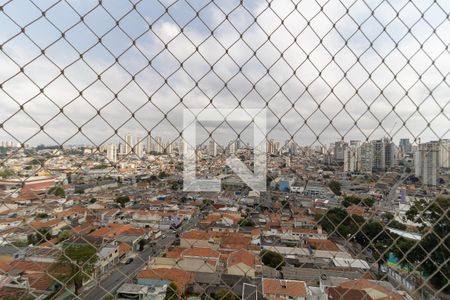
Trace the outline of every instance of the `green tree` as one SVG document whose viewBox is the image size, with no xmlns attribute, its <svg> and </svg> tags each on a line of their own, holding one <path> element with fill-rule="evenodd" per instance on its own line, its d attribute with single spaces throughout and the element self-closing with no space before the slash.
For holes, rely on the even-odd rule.
<svg viewBox="0 0 450 300">
<path fill-rule="evenodd" d="M 69 245 L 64 245 L 62 250 L 63 252 L 59 260 L 55 265 L 55 268 L 59 268 L 64 267 L 71 271 L 63 279 L 66 283 L 74 285 L 76 295 L 79 295 L 79 292 L 83 285 L 83 282 L 93 274 L 95 266 L 97 259 L 97 250 L 94 246 L 90 245 L 86 245 L 68 244 Z"/>
<path fill-rule="evenodd" d="M 418 257 L 422 262 L 421 267 L 425 273 L 429 278 L 430 282 L 440 288 L 444 287 L 444 291 L 450 292 L 450 286 L 447 279 L 450 278 L 450 265 L 447 260 L 450 256 L 450 237 L 448 234 L 450 231 L 450 198 L 437 198 L 431 202 L 422 199 L 415 201 L 406 214 L 408 220 L 421 224 L 421 228 L 424 233 L 419 245 L 425 252 L 420 254 L 427 254 L 422 257 Z"/>
<path fill-rule="evenodd" d="M 213 201 L 208 199 L 204 199 L 202 202 L 202 205 L 200 206 L 200 210 L 202 210 L 202 211 L 207 209 L 209 207 L 213 205 L 214 203 Z"/>
<path fill-rule="evenodd" d="M 60 242 L 66 240 L 72 236 L 72 232 L 69 230 L 65 230 L 61 232 L 58 236 L 58 238 Z"/>
<path fill-rule="evenodd" d="M 35 216 L 40 219 L 45 219 L 49 217 L 48 214 L 44 213 L 40 213 Z"/>
<path fill-rule="evenodd" d="M 364 206 L 368 207 L 372 207 L 374 205 L 375 201 L 374 199 L 370 198 L 362 198 L 355 196 L 345 196 L 343 202 L 342 200 L 342 205 L 346 207 L 353 205 L 351 204 Z"/>
<path fill-rule="evenodd" d="M 246 227 L 253 227 L 255 224 L 254 223 L 251 219 L 243 218 L 239 221 L 239 226 Z"/>
<path fill-rule="evenodd" d="M 166 177 L 168 175 L 163 171 L 161 171 L 158 176 L 161 180 L 162 179 Z"/>
<path fill-rule="evenodd" d="M 63 198 L 65 197 L 65 192 L 63 188 L 57 186 L 53 186 L 55 187 L 51 187 L 48 191 L 48 195 L 49 194 L 55 195 Z"/>
<path fill-rule="evenodd" d="M 166 291 L 165 300 L 177 300 L 180 298 L 181 298 L 178 294 L 178 289 L 175 283 L 173 282 L 171 282 L 168 287 Z"/>
<path fill-rule="evenodd" d="M 30 244 L 37 245 L 45 242 L 53 238 L 52 237 L 52 236 L 49 229 L 47 228 L 40 228 L 42 229 L 38 229 L 36 233 L 32 234 L 27 237 L 28 239 L 28 243 Z"/>
<path fill-rule="evenodd" d="M 276 252 L 268 250 L 263 250 L 260 255 L 265 266 L 266 265 L 276 269 L 280 269 L 285 265 L 285 261 L 283 256 L 280 254 Z"/>
<path fill-rule="evenodd" d="M 403 231 L 407 229 L 407 226 L 404 224 L 394 219 L 393 219 L 388 222 L 387 223 L 386 225 L 391 228 L 400 229 L 398 230 L 403 230 Z"/>
<path fill-rule="evenodd" d="M 215 294 L 213 298 L 215 300 L 237 300 L 240 298 L 236 296 L 232 290 L 223 288 L 216 293 Z"/>
<path fill-rule="evenodd" d="M 5 169 L 0 170 L 0 178 L 10 178 L 8 177 L 14 176 L 14 172 L 12 170 L 8 169 L 5 168 Z"/>
<path fill-rule="evenodd" d="M 347 238 L 348 236 L 356 233 L 363 222 L 364 224 L 364 218 L 359 216 L 350 216 L 347 211 L 339 207 L 337 207 L 328 210 L 325 215 L 317 215 L 316 219 L 326 232 L 330 234 L 335 234 L 343 238 Z"/>
<path fill-rule="evenodd" d="M 131 199 L 127 196 L 118 196 L 117 198 L 116 196 L 115 202 L 121 205 L 121 207 L 125 207 L 125 204 L 129 202 L 130 200 Z"/>
<path fill-rule="evenodd" d="M 361 226 L 357 233 L 355 238 L 358 243 L 364 247 L 375 244 L 375 243 L 380 242 L 386 245 L 392 245 L 393 240 L 386 232 L 384 226 L 380 222 L 371 220 Z"/>
<path fill-rule="evenodd" d="M 341 184 L 337 181 L 333 181 L 335 180 L 329 182 L 328 186 L 334 194 L 338 196 L 341 195 Z"/>
</svg>

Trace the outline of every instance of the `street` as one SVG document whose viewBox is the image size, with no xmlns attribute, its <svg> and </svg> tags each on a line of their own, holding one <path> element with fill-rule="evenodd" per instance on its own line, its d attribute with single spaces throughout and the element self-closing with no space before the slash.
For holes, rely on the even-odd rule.
<svg viewBox="0 0 450 300">
<path fill-rule="evenodd" d="M 152 245 L 140 252 L 138 254 L 131 263 L 127 265 L 119 264 L 113 269 L 111 273 L 101 280 L 93 287 L 81 293 L 80 298 L 88 300 L 99 299 L 99 300 L 110 294 L 114 295 L 116 290 L 124 283 L 133 279 L 137 272 L 139 272 L 146 264 L 150 256 L 158 256 L 165 252 L 174 242 L 176 233 L 168 231 L 158 240 Z M 197 226 L 200 216 L 196 215 L 189 220 L 183 223 L 176 231 L 179 233 L 189 230 Z"/>
<path fill-rule="evenodd" d="M 159 255 L 174 242 L 175 238 L 174 234 L 168 234 L 163 238 L 162 238 L 155 244 L 151 247 L 146 248 L 146 249 L 138 254 L 130 264 L 126 265 L 119 264 L 115 269 L 113 269 L 110 275 L 103 279 L 94 287 L 82 293 L 80 297 L 82 299 L 101 299 L 110 293 L 114 294 L 117 289 L 124 283 L 132 279 L 138 271 L 140 271 L 148 261 L 149 257 Z"/>
</svg>

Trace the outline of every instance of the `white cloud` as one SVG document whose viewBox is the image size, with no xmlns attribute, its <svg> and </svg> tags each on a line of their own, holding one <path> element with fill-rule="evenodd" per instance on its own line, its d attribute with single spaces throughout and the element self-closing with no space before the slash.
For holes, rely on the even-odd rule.
<svg viewBox="0 0 450 300">
<path fill-rule="evenodd" d="M 437 138 L 434 133 L 426 128 L 428 121 L 439 115 L 430 125 L 439 136 L 449 136 L 449 89 L 450 53 L 445 48 L 449 41 L 445 28 L 450 28 L 450 23 L 435 6 L 418 24 L 418 12 L 412 4 L 406 4 L 399 14 L 387 2 L 373 1 L 370 8 L 361 3 L 354 4 L 335 0 L 322 3 L 323 9 L 314 1 L 295 2 L 276 0 L 268 7 L 267 2 L 243 3 L 250 12 L 240 6 L 233 10 L 233 5 L 216 4 L 226 12 L 233 11 L 228 17 L 212 4 L 200 12 L 199 16 L 182 29 L 175 22 L 185 22 L 186 7 L 169 9 L 171 17 L 143 16 L 151 23 L 153 32 L 147 32 L 137 39 L 134 47 L 128 38 L 115 39 L 111 32 L 105 45 L 114 55 L 128 48 L 116 64 L 106 48 L 98 44 L 84 54 L 84 61 L 73 62 L 79 55 L 62 39 L 45 52 L 60 68 L 68 66 L 63 79 L 50 61 L 40 58 L 25 67 L 25 72 L 39 87 L 20 74 L 2 83 L 4 88 L 18 103 L 25 103 L 45 87 L 45 95 L 59 106 L 64 106 L 67 115 L 79 126 L 85 125 L 85 133 L 96 143 L 103 141 L 114 131 L 109 127 L 120 128 L 120 134 L 130 131 L 142 134 L 153 129 L 156 135 L 174 139 L 181 128 L 181 109 L 185 106 L 200 108 L 210 105 L 228 107 L 263 107 L 267 101 L 272 112 L 268 124 L 273 138 L 286 139 L 296 132 L 294 138 L 301 143 L 313 143 L 318 133 L 320 142 L 329 143 L 345 134 L 347 138 L 378 138 L 392 130 L 395 139 L 420 135 L 424 140 Z M 30 115 L 36 115 L 39 125 L 29 121 L 26 115 L 11 117 L 18 109 L 18 105 L 4 94 L 0 93 L 1 104 L 0 122 L 9 119 L 3 126 L 23 141 L 30 137 L 41 124 L 60 142 L 72 136 L 74 128 L 63 116 L 45 126 L 46 121 L 53 116 L 55 105 L 41 96 L 25 106 Z M 21 66 L 27 65 L 36 54 L 36 48 L 22 34 L 3 45 L 3 51 Z M 1 53 L 0 83 L 16 73 L 19 69 Z M 14 30 L 7 30 L 0 38 L 3 42 L 12 37 Z M 133 28 L 121 24 L 121 29 L 133 36 Z M 126 9 L 109 7 L 118 17 Z M 31 142 L 49 142 L 42 134 Z M 209 26 L 217 26 L 212 35 L 202 22 Z M 98 116 L 93 119 L 98 109 L 109 125 Z M 79 96 L 78 90 L 83 90 L 83 96 L 90 104 Z M 101 82 L 97 82 L 97 73 L 102 73 Z M 63 20 L 59 20 L 60 27 L 67 27 Z M 84 139 L 78 135 L 71 143 Z M 77 48 L 78 40 L 69 40 Z M 68 133 L 59 130 L 66 125 Z M 0 140 L 6 135 L 0 129 Z M 404 120 L 412 136 L 403 125 Z M 144 27 L 146 21 L 138 19 Z M 56 78 L 48 87 L 44 85 Z M 115 93 L 122 104 L 115 100 Z M 280 125 L 277 120 L 283 115 Z"/>
</svg>

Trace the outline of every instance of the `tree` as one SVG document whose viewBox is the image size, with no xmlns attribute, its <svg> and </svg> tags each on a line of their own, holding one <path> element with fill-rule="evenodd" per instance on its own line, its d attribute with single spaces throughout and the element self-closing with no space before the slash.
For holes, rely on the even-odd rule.
<svg viewBox="0 0 450 300">
<path fill-rule="evenodd" d="M 38 229 L 36 233 L 28 235 L 27 238 L 28 245 L 29 244 L 37 245 L 45 242 L 51 239 L 52 237 L 49 229 L 47 228 L 40 228 L 42 229 Z"/>
<path fill-rule="evenodd" d="M 387 223 L 387 225 L 388 227 L 396 229 L 403 230 L 403 231 L 407 229 L 407 226 L 404 224 L 394 219 L 393 219 L 391 220 Z"/>
<path fill-rule="evenodd" d="M 437 198 L 431 202 L 424 199 L 416 200 L 406 214 L 408 220 L 421 224 L 421 230 L 425 233 L 420 242 L 419 247 L 427 254 L 417 258 L 422 262 L 421 267 L 431 282 L 440 288 L 444 287 L 444 291 L 450 292 L 450 286 L 447 279 L 450 278 L 450 265 L 447 260 L 450 255 L 450 238 L 448 234 L 450 231 L 450 198 Z"/>
<path fill-rule="evenodd" d="M 8 169 L 4 169 L 0 170 L 0 178 L 8 178 L 14 175 L 14 172 L 12 170 Z"/>
<path fill-rule="evenodd" d="M 328 186 L 334 194 L 338 196 L 341 195 L 341 184 L 337 181 L 333 181 L 335 180 L 331 181 L 328 185 Z"/>
<path fill-rule="evenodd" d="M 373 198 L 362 198 L 355 196 L 345 196 L 343 202 L 342 200 L 342 205 L 346 207 L 351 206 L 352 204 L 356 205 L 360 205 L 368 207 L 372 207 L 374 205 L 375 201 Z"/>
<path fill-rule="evenodd" d="M 166 177 L 168 175 L 163 171 L 161 171 L 158 176 L 161 180 L 162 179 Z"/>
<path fill-rule="evenodd" d="M 361 226 L 355 237 L 356 241 L 361 245 L 365 247 L 376 244 L 378 241 L 386 245 L 392 245 L 393 240 L 386 232 L 384 226 L 380 222 L 371 220 Z"/>
<path fill-rule="evenodd" d="M 240 298 L 236 296 L 232 290 L 223 288 L 216 293 L 215 294 L 213 298 L 215 300 L 237 300 Z"/>
<path fill-rule="evenodd" d="M 364 218 L 356 215 L 350 216 L 347 211 L 339 207 L 337 207 L 328 210 L 325 215 L 317 215 L 316 218 L 321 226 L 330 234 L 336 234 L 341 237 L 345 238 L 356 233 L 363 222 L 364 224 Z"/>
<path fill-rule="evenodd" d="M 65 193 L 63 188 L 57 186 L 53 186 L 55 187 L 51 187 L 48 191 L 48 194 L 52 194 L 60 197 L 63 198 L 65 197 Z"/>
<path fill-rule="evenodd" d="M 44 213 L 40 213 L 36 215 L 36 217 L 41 219 L 45 219 L 49 217 L 48 214 Z"/>
<path fill-rule="evenodd" d="M 129 202 L 130 200 L 131 199 L 127 196 L 118 196 L 117 198 L 116 196 L 115 202 L 121 205 L 121 207 L 125 207 L 125 204 Z"/>
<path fill-rule="evenodd" d="M 91 204 L 93 204 L 97 202 L 97 199 L 94 197 L 90 199 L 89 202 Z"/>
<path fill-rule="evenodd" d="M 265 266 L 266 265 L 276 269 L 281 269 L 285 264 L 284 257 L 280 254 L 279 253 L 268 250 L 263 250 L 260 255 Z"/>
<path fill-rule="evenodd" d="M 244 227 L 253 227 L 255 225 L 254 222 L 250 219 L 242 218 L 239 222 L 239 226 Z"/>
<path fill-rule="evenodd" d="M 165 300 L 177 300 L 181 297 L 178 294 L 178 289 L 175 283 L 173 282 L 171 282 L 168 287 L 166 291 Z"/>
<path fill-rule="evenodd" d="M 215 203 L 212 200 L 206 199 L 202 201 L 202 206 L 201 204 L 200 210 L 204 211 L 205 210 L 209 207 L 213 205 Z"/>
<path fill-rule="evenodd" d="M 64 267 L 70 270 L 69 274 L 64 278 L 66 283 L 73 283 L 75 290 L 75 294 L 78 295 L 84 281 L 91 276 L 94 271 L 95 264 L 97 260 L 97 250 L 94 246 L 86 244 L 69 244 L 63 246 L 63 253 L 59 259 L 59 261 L 55 264 L 55 268 L 59 268 Z"/>
<path fill-rule="evenodd" d="M 72 236 L 72 232 L 69 230 L 65 230 L 59 234 L 58 238 L 61 243 L 62 241 L 66 240 Z"/>
</svg>

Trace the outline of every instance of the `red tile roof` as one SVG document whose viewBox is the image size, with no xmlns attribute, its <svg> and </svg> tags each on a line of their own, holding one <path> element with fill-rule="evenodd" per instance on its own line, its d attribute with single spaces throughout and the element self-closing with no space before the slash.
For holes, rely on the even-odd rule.
<svg viewBox="0 0 450 300">
<path fill-rule="evenodd" d="M 298 297 L 305 297 L 308 295 L 306 285 L 304 281 L 289 280 L 285 280 L 268 278 L 263 278 L 262 285 L 263 296 L 267 298 L 274 299 L 271 297 L 278 297 L 281 295 L 285 296 Z"/>
<path fill-rule="evenodd" d="M 404 300 L 404 297 L 397 293 L 373 282 L 369 280 L 365 279 L 359 279 L 355 280 L 352 280 L 342 283 L 339 287 L 348 289 L 363 290 L 371 296 L 371 290 L 377 291 L 377 296 L 381 294 L 379 293 L 386 295 L 383 297 L 377 297 L 378 300 Z"/>
<path fill-rule="evenodd" d="M 199 230 L 193 230 L 185 232 L 180 236 L 185 239 L 203 240 L 207 240 L 209 239 L 209 235 L 207 232 Z"/>
<path fill-rule="evenodd" d="M 247 250 L 241 249 L 230 254 L 228 258 L 228 267 L 230 267 L 237 264 L 242 263 L 250 267 L 254 268 L 255 266 L 255 255 Z"/>
<path fill-rule="evenodd" d="M 167 280 L 175 283 L 177 287 L 180 294 L 184 293 L 188 284 L 194 282 L 194 276 L 192 273 L 181 270 L 175 268 L 171 269 L 165 268 L 157 268 L 155 269 L 145 269 L 139 272 L 136 277 L 139 279 L 152 279 Z"/>
<path fill-rule="evenodd" d="M 310 245 L 314 247 L 316 250 L 329 251 L 334 251 L 332 252 L 340 251 L 340 250 L 337 245 L 333 241 L 329 240 L 313 239 L 309 239 L 308 241 Z"/>
</svg>

